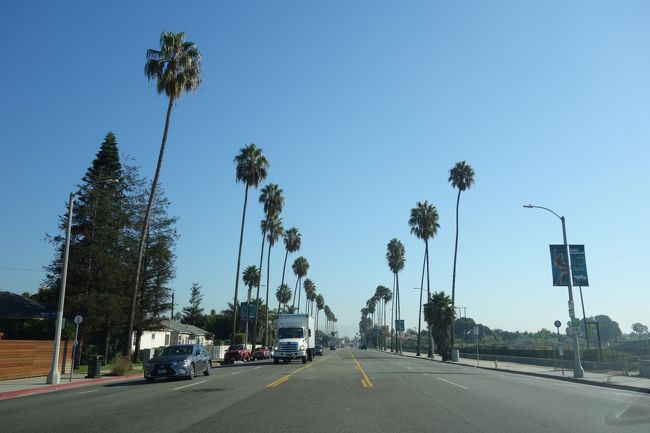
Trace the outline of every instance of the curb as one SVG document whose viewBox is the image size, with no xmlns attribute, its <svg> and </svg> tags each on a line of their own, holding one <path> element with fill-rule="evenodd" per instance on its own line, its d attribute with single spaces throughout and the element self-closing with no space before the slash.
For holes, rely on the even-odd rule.
<svg viewBox="0 0 650 433">
<path fill-rule="evenodd" d="M 86 386 L 110 383 L 124 381 L 140 377 L 142 377 L 142 373 L 133 374 L 124 376 L 113 376 L 103 377 L 96 379 L 85 379 L 81 381 L 43 386 L 40 387 L 13 391 L 0 392 L 0 401 L 46 393 L 49 393 L 61 390 L 79 388 Z"/>
<path fill-rule="evenodd" d="M 481 367 L 482 366 L 477 367 L 461 363 L 447 362 L 431 359 L 426 357 L 420 358 L 393 352 L 387 352 L 394 355 L 434 362 L 443 363 L 449 365 L 472 368 L 477 368 L 490 371 L 496 371 L 515 374 L 551 379 L 569 382 L 602 387 L 650 394 L 650 389 L 628 385 L 624 385 L 612 383 L 598 382 L 586 379 L 578 379 L 570 377 L 563 377 L 541 373 L 521 371 L 501 368 Z"/>
</svg>

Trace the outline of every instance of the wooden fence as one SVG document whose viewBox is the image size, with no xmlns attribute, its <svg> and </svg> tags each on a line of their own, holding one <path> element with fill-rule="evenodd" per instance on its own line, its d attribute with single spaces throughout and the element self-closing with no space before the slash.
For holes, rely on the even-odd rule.
<svg viewBox="0 0 650 433">
<path fill-rule="evenodd" d="M 48 375 L 50 371 L 52 364 L 54 341 L 42 340 L 8 340 L 2 339 L 0 342 L 0 380 L 42 376 Z M 72 344 L 62 340 L 59 356 L 59 367 L 61 374 L 70 373 L 72 361 Z"/>
</svg>

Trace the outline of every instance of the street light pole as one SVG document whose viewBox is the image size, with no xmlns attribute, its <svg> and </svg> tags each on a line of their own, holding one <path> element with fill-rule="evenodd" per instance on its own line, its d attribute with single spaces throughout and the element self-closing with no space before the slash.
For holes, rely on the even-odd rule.
<svg viewBox="0 0 650 433">
<path fill-rule="evenodd" d="M 566 231 L 566 225 L 564 216 L 560 216 L 550 209 L 544 207 L 528 204 L 530 205 L 524 205 L 525 208 L 536 208 L 545 210 L 553 214 L 561 220 L 565 255 L 567 262 L 569 265 L 569 277 L 567 283 L 569 300 L 568 304 L 569 310 L 569 315 L 572 321 L 575 319 L 574 303 L 572 289 L 572 284 L 570 260 Z M 572 324 L 570 328 L 572 333 L 574 358 L 574 378 L 584 378 L 584 371 L 581 364 L 579 347 L 578 334 Z"/>
<path fill-rule="evenodd" d="M 69 201 L 67 226 L 63 268 L 59 297 L 56 324 L 53 360 L 51 369 L 47 377 L 46 382 L 48 384 L 60 384 L 60 374 L 58 370 L 58 363 L 60 350 L 63 315 L 65 295 L 67 272 L 71 231 L 73 206 L 75 193 L 70 193 Z"/>
</svg>

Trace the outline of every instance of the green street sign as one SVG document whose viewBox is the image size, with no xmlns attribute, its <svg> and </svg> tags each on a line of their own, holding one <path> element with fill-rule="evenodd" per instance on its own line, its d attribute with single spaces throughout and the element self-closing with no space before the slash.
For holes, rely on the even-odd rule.
<svg viewBox="0 0 650 433">
<path fill-rule="evenodd" d="M 571 326 L 575 327 L 579 327 L 580 325 L 580 319 L 576 318 L 572 318 L 574 319 L 571 319 Z"/>
</svg>

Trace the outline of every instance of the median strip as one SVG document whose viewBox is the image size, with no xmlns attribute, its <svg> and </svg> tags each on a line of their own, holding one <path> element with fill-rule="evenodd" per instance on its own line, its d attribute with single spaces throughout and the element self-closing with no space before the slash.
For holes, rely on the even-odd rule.
<svg viewBox="0 0 650 433">
<path fill-rule="evenodd" d="M 361 382 L 363 387 L 366 388 L 370 388 L 374 387 L 373 383 L 370 380 L 367 375 L 365 371 L 352 353 L 350 353 L 352 359 L 355 364 L 361 375 Z"/>
</svg>

